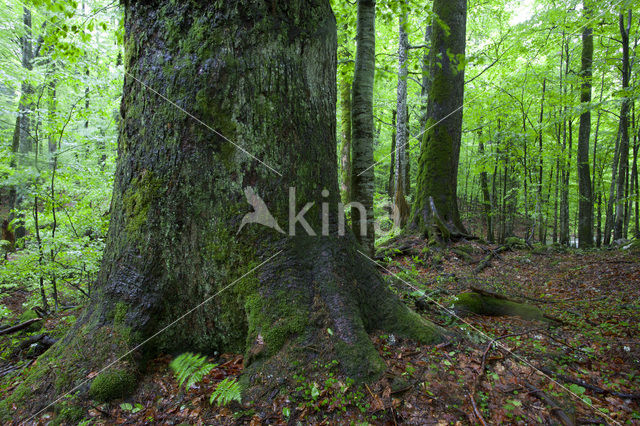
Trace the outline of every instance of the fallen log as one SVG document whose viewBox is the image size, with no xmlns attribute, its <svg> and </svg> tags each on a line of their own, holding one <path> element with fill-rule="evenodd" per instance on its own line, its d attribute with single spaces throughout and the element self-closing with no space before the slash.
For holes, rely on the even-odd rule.
<svg viewBox="0 0 640 426">
<path fill-rule="evenodd" d="M 34 318 L 19 324 L 7 328 L 2 330 L 0 330 L 0 335 L 6 335 L 15 333 L 28 327 L 32 324 L 39 321 L 42 321 L 42 318 Z"/>
<path fill-rule="evenodd" d="M 550 321 L 538 307 L 527 304 L 519 303 L 503 298 L 491 296 L 474 292 L 458 294 L 453 302 L 453 309 L 458 313 L 471 313 L 479 315 L 500 316 L 518 316 L 527 320 Z"/>
</svg>

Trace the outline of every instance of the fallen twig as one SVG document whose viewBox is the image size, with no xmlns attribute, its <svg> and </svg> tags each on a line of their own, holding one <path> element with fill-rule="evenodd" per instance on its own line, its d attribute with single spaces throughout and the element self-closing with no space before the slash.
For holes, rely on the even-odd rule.
<svg viewBox="0 0 640 426">
<path fill-rule="evenodd" d="M 476 274 L 482 271 L 487 267 L 488 267 L 491 260 L 502 252 L 508 250 L 508 247 L 504 246 L 502 246 L 495 250 L 491 250 L 491 251 L 488 256 L 481 260 L 478 266 L 474 269 L 474 273 Z"/>
<path fill-rule="evenodd" d="M 481 425 L 486 426 L 486 423 L 482 415 L 477 407 L 473 394 L 469 394 L 470 398 L 473 408 L 474 412 L 474 414 Z"/>
<path fill-rule="evenodd" d="M 588 383 L 582 380 L 562 375 L 555 372 L 545 367 L 541 367 L 538 369 L 548 375 L 553 376 L 562 381 L 569 383 L 576 384 L 592 391 L 596 393 L 604 394 L 608 394 L 619 397 L 625 399 L 640 399 L 640 394 L 636 394 L 619 392 L 602 388 Z"/>
<path fill-rule="evenodd" d="M 562 409 L 552 398 L 547 395 L 542 391 L 526 381 L 524 381 L 525 387 L 535 396 L 550 406 L 551 411 L 558 419 L 564 426 L 572 426 L 576 424 Z"/>
</svg>

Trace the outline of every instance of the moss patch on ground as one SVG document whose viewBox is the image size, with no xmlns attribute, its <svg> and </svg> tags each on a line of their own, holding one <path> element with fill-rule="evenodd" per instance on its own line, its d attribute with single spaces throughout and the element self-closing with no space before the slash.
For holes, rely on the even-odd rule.
<svg viewBox="0 0 640 426">
<path fill-rule="evenodd" d="M 544 321 L 544 316 L 541 310 L 533 305 L 518 303 L 470 292 L 457 295 L 453 301 L 454 311 L 461 313 L 472 313 L 480 315 L 501 316 L 518 316 L 524 319 Z"/>
</svg>

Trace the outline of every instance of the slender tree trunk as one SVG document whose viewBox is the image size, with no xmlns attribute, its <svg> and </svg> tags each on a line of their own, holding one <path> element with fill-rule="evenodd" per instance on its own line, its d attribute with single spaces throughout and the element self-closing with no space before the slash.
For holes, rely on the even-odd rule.
<svg viewBox="0 0 640 426">
<path fill-rule="evenodd" d="M 493 231 L 491 214 L 492 210 L 491 201 L 488 185 L 488 181 L 487 172 L 483 169 L 480 175 L 480 184 L 483 197 L 483 203 L 486 227 L 487 240 L 492 243 L 494 242 L 494 235 Z M 482 139 L 482 132 L 480 131 L 478 136 L 479 140 L 478 153 L 484 165 L 485 148 Z"/>
<path fill-rule="evenodd" d="M 403 2 L 401 5 L 403 11 L 399 19 L 399 42 L 398 53 L 399 57 L 398 68 L 397 99 L 397 110 L 396 147 L 394 153 L 395 157 L 394 198 L 393 197 L 395 210 L 398 215 L 399 225 L 403 228 L 409 216 L 409 207 L 405 199 L 406 177 L 406 152 L 408 141 L 408 134 L 407 123 L 408 119 L 407 96 L 407 79 L 408 75 L 407 60 L 407 55 L 409 46 L 408 35 L 406 30 L 407 20 L 406 4 Z"/>
<path fill-rule="evenodd" d="M 435 0 L 433 7 L 434 14 L 438 18 L 433 20 L 432 45 L 430 52 L 430 73 L 431 85 L 429 93 L 426 130 L 424 134 L 418 166 L 418 177 L 412 221 L 414 226 L 423 234 L 431 235 L 435 233 L 445 240 L 466 233 L 460 219 L 457 200 L 457 182 L 462 126 L 462 110 L 464 94 L 464 68 L 463 60 L 465 53 L 467 0 Z"/>
<path fill-rule="evenodd" d="M 563 43 L 564 55 L 560 58 L 564 60 L 564 70 L 560 69 L 565 78 L 561 79 L 561 84 L 563 96 L 563 106 L 562 110 L 563 118 L 562 148 L 563 154 L 561 161 L 562 172 L 561 177 L 561 182 L 562 186 L 561 190 L 560 211 L 560 225 L 559 242 L 564 245 L 569 245 L 570 224 L 569 209 L 569 186 L 571 163 L 572 125 L 572 120 L 568 118 L 568 108 L 566 101 L 569 86 L 565 80 L 569 73 L 570 56 L 568 40 L 563 36 Z"/>
<path fill-rule="evenodd" d="M 543 213 L 543 197 L 542 193 L 543 189 L 543 171 L 544 167 L 543 148 L 543 130 L 544 108 L 546 89 L 546 78 L 543 80 L 540 111 L 538 135 L 538 171 L 537 194 L 537 201 L 536 212 L 538 217 L 539 225 L 538 234 L 540 242 L 544 244 L 546 243 L 545 238 L 546 219 Z"/>
<path fill-rule="evenodd" d="M 627 186 L 628 178 L 629 128 L 629 118 L 630 96 L 627 92 L 629 87 L 630 73 L 629 38 L 632 16 L 632 11 L 629 9 L 627 26 L 625 29 L 625 23 L 624 14 L 621 13 L 619 17 L 619 24 L 622 42 L 623 57 L 622 58 L 622 89 L 624 93 L 620 114 L 620 144 L 619 165 L 616 202 L 614 232 L 614 239 L 624 238 L 623 232 L 624 212 L 626 204 L 625 199 L 625 190 Z"/>
<path fill-rule="evenodd" d="M 640 147 L 640 127 L 636 126 L 636 131 L 634 134 L 633 161 L 633 169 L 632 173 L 635 191 L 633 195 L 634 196 L 635 212 L 634 237 L 640 240 L 640 189 L 638 171 L 638 154 Z"/>
<path fill-rule="evenodd" d="M 615 222 L 614 213 L 614 207 L 616 196 L 616 191 L 618 179 L 618 167 L 620 155 L 621 124 L 621 123 L 619 123 L 614 150 L 614 155 L 611 170 L 611 183 L 609 189 L 609 194 L 607 200 L 607 207 L 606 211 L 603 245 L 609 245 L 611 241 L 611 233 Z"/>
<path fill-rule="evenodd" d="M 352 207 L 352 227 L 358 240 L 369 254 L 373 254 L 375 241 L 374 226 L 373 201 L 374 190 L 373 123 L 373 97 L 375 66 L 375 0 L 358 0 L 355 71 L 353 80 L 352 111 L 352 201 L 360 203 L 366 211 L 362 216 L 362 210 Z M 366 222 L 366 234 L 362 234 L 362 222 Z"/>
<path fill-rule="evenodd" d="M 363 381 L 377 378 L 386 367 L 366 332 L 381 329 L 425 342 L 438 340 L 440 330 L 414 313 L 393 296 L 371 262 L 358 253 L 358 245 L 352 232 L 340 233 L 339 193 L 336 158 L 336 26 L 328 0 L 294 1 L 258 5 L 247 0 L 236 3 L 182 2 L 164 0 L 149 4 L 145 2 L 125 3 L 125 40 L 126 58 L 118 159 L 111 210 L 111 222 L 102 265 L 91 302 L 71 331 L 42 356 L 24 383 L 2 405 L 9 408 L 21 398 L 34 411 L 83 382 L 90 372 L 100 371 L 89 389 L 89 396 L 106 400 L 123 396 L 132 389 L 145 361 L 158 352 L 191 351 L 245 351 L 245 373 L 242 380 L 247 400 L 294 386 L 293 374 L 304 370 L 306 374 L 334 359 L 339 361 L 341 374 Z M 288 235 L 256 222 L 241 228 L 241 220 L 254 213 L 242 190 L 254 206 L 258 195 L 268 206 L 273 222 L 283 224 L 290 217 Z M 162 97 L 173 98 L 204 122 L 213 124 L 214 133 Z M 292 194 L 294 207 L 307 202 L 313 204 L 304 215 L 290 211 Z M 323 236 L 310 236 L 307 229 L 323 230 Z M 323 203 L 333 206 L 325 216 Z"/>
<path fill-rule="evenodd" d="M 351 96 L 351 80 L 346 67 L 343 67 L 340 84 L 341 120 L 341 146 L 340 150 L 341 178 L 341 190 L 342 200 L 345 205 L 351 201 L 351 176 L 352 172 L 351 167 L 352 163 L 351 152 Z"/>
<path fill-rule="evenodd" d="M 20 121 L 19 130 L 19 141 L 18 152 L 23 155 L 30 153 L 33 148 L 33 139 L 30 132 L 31 128 L 30 121 L 30 112 L 33 108 L 33 102 L 31 98 L 33 94 L 33 87 L 26 78 L 22 83 L 21 88 L 22 93 L 19 104 L 19 117 Z M 23 22 L 25 33 L 20 39 L 21 43 L 22 65 L 27 72 L 32 69 L 33 54 L 32 35 L 32 21 L 30 9 L 23 7 Z"/>
<path fill-rule="evenodd" d="M 593 37 L 592 28 L 587 26 L 583 29 L 582 40 L 581 76 L 582 80 L 581 93 L 581 102 L 583 111 L 580 117 L 579 133 L 577 153 L 577 168 L 579 188 L 579 203 L 578 236 L 580 248 L 593 247 L 593 201 L 589 160 L 589 145 L 591 126 L 591 114 L 590 110 L 593 51 Z M 584 19 L 589 19 L 591 15 L 589 7 L 586 0 L 584 0 Z"/>
<path fill-rule="evenodd" d="M 395 169 L 396 145 L 396 120 L 397 114 L 396 110 L 392 110 L 392 133 L 391 140 L 390 161 L 389 180 L 387 186 L 387 192 L 393 203 L 394 195 Z"/>
<path fill-rule="evenodd" d="M 561 173 L 560 165 L 560 161 L 556 159 L 556 174 L 555 185 L 554 208 L 554 218 L 553 233 L 552 237 L 553 243 L 558 243 L 559 239 L 558 230 L 559 230 L 558 221 L 559 223 L 558 205 L 559 205 L 558 201 L 560 177 Z"/>
<path fill-rule="evenodd" d="M 426 130 L 427 116 L 428 98 L 431 82 L 429 64 L 429 57 L 428 52 L 422 55 L 421 64 L 421 104 L 420 129 L 419 136 L 421 139 Z M 431 47 L 432 29 L 432 25 L 427 25 L 425 30 L 424 45 Z"/>
<path fill-rule="evenodd" d="M 411 171 L 410 162 L 411 161 L 410 154 L 409 144 L 410 136 L 410 116 L 408 106 L 406 108 L 407 112 L 406 137 L 407 144 L 404 150 L 404 185 L 403 187 L 405 196 L 411 194 L 411 180 L 410 175 Z"/>
<path fill-rule="evenodd" d="M 594 138 L 592 168 L 593 175 L 592 186 L 592 198 L 595 202 L 595 194 L 598 194 L 597 230 L 596 241 L 596 246 L 600 247 L 602 242 L 601 221 L 601 206 L 602 196 L 600 187 L 602 187 L 602 179 L 596 182 L 597 170 L 597 152 L 602 111 L 598 109 L 596 126 Z M 600 104 L 603 100 L 604 88 L 605 69 L 603 69 L 601 80 L 601 87 L 599 100 Z"/>
</svg>

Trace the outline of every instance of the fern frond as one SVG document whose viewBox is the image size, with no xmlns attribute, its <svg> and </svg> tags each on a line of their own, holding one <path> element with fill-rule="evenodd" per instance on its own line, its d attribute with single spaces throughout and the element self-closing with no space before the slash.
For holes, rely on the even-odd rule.
<svg viewBox="0 0 640 426">
<path fill-rule="evenodd" d="M 241 387 L 235 378 L 227 377 L 219 383 L 210 398 L 210 402 L 212 405 L 216 401 L 218 406 L 226 406 L 229 402 L 234 401 L 241 402 Z"/>
<path fill-rule="evenodd" d="M 208 364 L 206 356 L 188 352 L 182 354 L 174 359 L 170 364 L 170 368 L 173 370 L 180 388 L 184 386 L 184 389 L 189 389 L 191 386 L 200 381 L 212 370 L 217 366 L 217 364 L 209 363 Z"/>
</svg>

